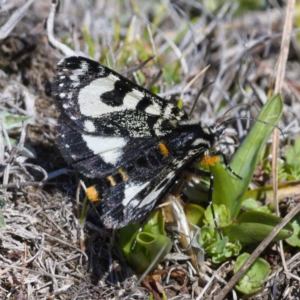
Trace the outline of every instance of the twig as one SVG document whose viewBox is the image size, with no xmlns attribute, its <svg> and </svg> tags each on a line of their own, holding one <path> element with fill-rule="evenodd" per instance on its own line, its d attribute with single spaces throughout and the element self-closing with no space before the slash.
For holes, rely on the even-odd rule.
<svg viewBox="0 0 300 300">
<path fill-rule="evenodd" d="M 281 44 L 281 52 L 279 57 L 278 70 L 275 83 L 274 94 L 281 93 L 283 83 L 285 74 L 287 58 L 288 54 L 291 37 L 293 18 L 293 11 L 295 4 L 295 0 L 289 0 L 287 3 L 285 20 L 282 37 Z M 273 175 L 272 177 L 273 193 L 274 196 L 275 210 L 278 217 L 280 215 L 278 201 L 278 171 L 279 133 L 278 129 L 275 128 L 273 134 L 272 157 L 272 169 Z M 282 242 L 279 242 L 280 253 L 285 271 L 287 271 L 287 267 L 285 261 Z"/>
</svg>

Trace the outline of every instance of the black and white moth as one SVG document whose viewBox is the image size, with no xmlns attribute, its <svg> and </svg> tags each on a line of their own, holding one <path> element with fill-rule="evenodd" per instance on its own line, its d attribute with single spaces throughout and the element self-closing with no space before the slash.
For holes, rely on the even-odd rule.
<svg viewBox="0 0 300 300">
<path fill-rule="evenodd" d="M 60 111 L 57 129 L 58 133 L 57 144 L 63 156 L 70 165 L 84 175 L 94 179 L 94 185 L 88 188 L 86 192 L 89 200 L 101 202 L 102 212 L 101 219 L 107 228 L 120 228 L 132 222 L 136 222 L 145 218 L 153 208 L 158 199 L 168 190 L 183 167 L 191 167 L 194 161 L 199 161 L 204 155 L 208 155 L 215 143 L 220 137 L 224 129 L 214 124 L 209 126 L 200 122 L 189 120 L 185 112 L 167 101 L 137 85 L 114 71 L 87 58 L 74 56 L 62 59 L 58 64 L 53 86 L 53 96 Z"/>
</svg>

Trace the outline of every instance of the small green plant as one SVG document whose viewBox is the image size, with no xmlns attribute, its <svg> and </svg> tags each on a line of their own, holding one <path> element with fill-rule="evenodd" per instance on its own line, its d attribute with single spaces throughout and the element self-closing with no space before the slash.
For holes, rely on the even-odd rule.
<svg viewBox="0 0 300 300">
<path fill-rule="evenodd" d="M 172 245 L 171 240 L 165 235 L 164 226 L 164 219 L 161 210 L 158 210 L 151 213 L 145 226 L 141 230 L 141 224 L 131 224 L 119 230 L 119 245 L 123 252 L 127 260 L 131 266 L 137 273 L 141 274 L 149 268 L 149 271 L 154 270 L 166 254 L 170 252 Z"/>
<path fill-rule="evenodd" d="M 259 291 L 266 280 L 270 272 L 270 265 L 264 259 L 258 258 L 251 266 L 241 278 L 235 286 L 237 290 L 246 295 L 251 295 Z M 234 275 L 251 255 L 247 253 L 244 253 L 237 258 L 234 270 Z"/>
</svg>

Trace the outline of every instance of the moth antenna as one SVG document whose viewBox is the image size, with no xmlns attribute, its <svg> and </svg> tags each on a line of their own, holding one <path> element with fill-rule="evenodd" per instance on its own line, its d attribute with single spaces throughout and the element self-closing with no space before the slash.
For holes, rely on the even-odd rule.
<svg viewBox="0 0 300 300">
<path fill-rule="evenodd" d="M 271 124 L 261 120 L 255 118 L 247 117 L 234 117 L 236 118 L 231 118 L 223 121 L 223 122 L 218 125 L 218 127 L 220 127 L 227 123 L 229 123 L 238 119 L 242 120 L 246 120 L 255 121 L 278 129 L 284 138 L 284 134 L 281 128 L 277 125 Z"/>
<path fill-rule="evenodd" d="M 128 69 L 125 72 L 125 76 L 123 73 L 122 75 L 126 77 L 130 77 L 134 74 L 133 73 L 139 70 L 143 67 L 156 56 L 152 56 L 150 57 L 141 63 Z"/>
<path fill-rule="evenodd" d="M 158 73 L 157 74 L 145 88 L 148 89 L 149 89 L 156 83 L 163 73 L 164 72 L 160 69 Z"/>
<path fill-rule="evenodd" d="M 237 107 L 242 106 L 247 106 L 250 110 L 250 105 L 248 104 L 238 104 L 233 107 L 231 107 L 226 111 L 225 112 L 225 113 L 215 121 L 216 124 L 220 122 L 220 120 L 224 119 L 225 116 L 231 111 Z"/>
<path fill-rule="evenodd" d="M 195 98 L 194 102 L 189 114 L 188 114 L 190 117 L 193 112 L 195 108 L 197 102 L 199 98 L 205 89 L 214 83 L 214 81 L 210 81 L 212 82 L 209 82 L 202 87 L 199 91 L 196 97 Z"/>
</svg>

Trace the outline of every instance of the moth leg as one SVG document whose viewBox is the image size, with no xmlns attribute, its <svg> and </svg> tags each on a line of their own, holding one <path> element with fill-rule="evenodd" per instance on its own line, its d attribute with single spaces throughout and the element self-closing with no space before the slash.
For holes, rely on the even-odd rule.
<svg viewBox="0 0 300 300">
<path fill-rule="evenodd" d="M 220 156 L 223 158 L 223 161 L 226 168 L 236 177 L 241 180 L 243 179 L 243 178 L 233 171 L 228 162 L 227 156 L 221 151 L 214 151 L 216 152 L 211 152 L 209 156 L 211 157 Z"/>
<path fill-rule="evenodd" d="M 201 176 L 208 177 L 210 181 L 209 189 L 208 193 L 208 197 L 209 205 L 211 209 L 214 222 L 216 229 L 220 237 L 221 240 L 223 237 L 221 230 L 218 226 L 216 218 L 216 215 L 213 206 L 212 197 L 214 186 L 214 175 L 211 173 L 207 171 L 197 169 L 192 167 L 193 168 L 188 168 L 187 171 L 193 174 Z"/>
</svg>

